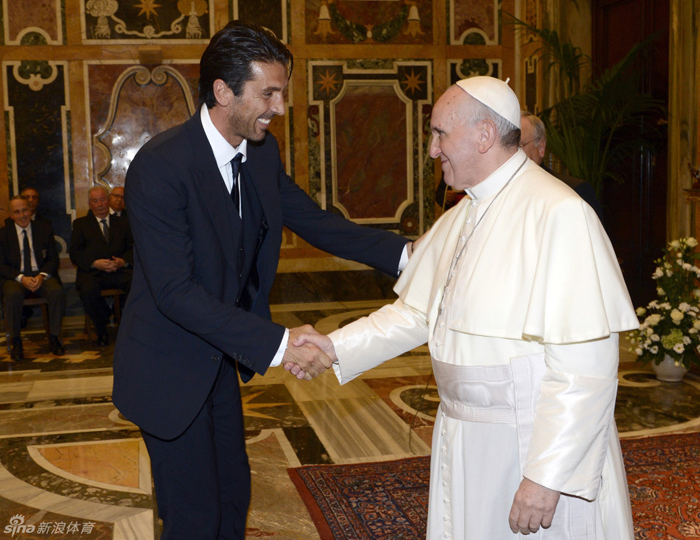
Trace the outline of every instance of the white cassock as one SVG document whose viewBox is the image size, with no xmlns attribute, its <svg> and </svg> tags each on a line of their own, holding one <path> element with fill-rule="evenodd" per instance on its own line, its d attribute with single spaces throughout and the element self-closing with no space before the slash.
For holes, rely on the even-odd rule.
<svg viewBox="0 0 700 540">
<path fill-rule="evenodd" d="M 388 360 L 428 341 L 441 402 L 435 425 L 432 445 L 428 540 L 508 540 L 522 537 L 509 529 L 508 516 L 515 493 L 523 477 L 562 493 L 551 528 L 526 536 L 532 540 L 634 540 L 625 472 L 613 414 L 617 387 L 618 333 L 639 326 L 611 244 L 594 211 L 563 183 L 542 170 L 520 151 L 478 186 L 466 191 L 470 195 L 438 220 L 411 259 L 394 289 L 400 297 L 395 303 L 330 334 L 339 360 L 334 367 L 341 384 Z"/>
</svg>

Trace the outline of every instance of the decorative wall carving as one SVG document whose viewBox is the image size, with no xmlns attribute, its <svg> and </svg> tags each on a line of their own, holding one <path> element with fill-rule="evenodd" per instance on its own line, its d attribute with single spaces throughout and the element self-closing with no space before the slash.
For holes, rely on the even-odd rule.
<svg viewBox="0 0 700 540">
<path fill-rule="evenodd" d="M 159 4 L 154 0 L 82 0 L 81 7 L 83 30 L 83 38 L 85 42 L 122 42 L 152 40 L 176 42 L 181 41 L 208 41 L 213 33 L 213 0 L 161 0 Z"/>
<path fill-rule="evenodd" d="M 173 66 L 158 66 L 152 69 L 140 65 L 127 67 L 113 66 L 90 66 L 88 70 L 90 80 L 99 79 L 102 83 L 117 70 L 122 70 L 112 87 L 106 115 L 99 119 L 92 128 L 97 130 L 93 136 L 94 181 L 110 186 L 123 185 L 126 172 L 131 161 L 142 145 L 155 135 L 188 119 L 194 112 L 196 107 L 190 86 L 185 75 Z M 95 84 L 96 98 L 105 90 L 104 85 Z M 192 65 L 180 66 L 192 76 Z"/>
<path fill-rule="evenodd" d="M 418 234 L 424 230 L 426 209 L 432 217 L 432 203 L 424 205 L 423 186 L 427 183 L 432 187 L 432 169 L 425 165 L 429 132 L 425 125 L 424 108 L 432 102 L 432 63 L 428 61 L 359 60 L 341 62 L 316 60 L 309 62 L 309 155 L 310 193 L 323 207 L 340 213 L 357 222 L 398 230 L 405 234 Z"/>
<path fill-rule="evenodd" d="M 306 0 L 306 43 L 351 44 L 369 43 L 392 44 L 432 43 L 432 0 L 392 0 L 386 1 L 350 0 Z"/>
<path fill-rule="evenodd" d="M 453 84 L 462 79 L 474 76 L 491 76 L 497 78 L 502 78 L 502 60 L 495 58 L 490 59 L 486 58 L 470 58 L 460 60 L 452 59 L 448 60 L 449 70 L 449 76 L 450 84 Z"/>
</svg>

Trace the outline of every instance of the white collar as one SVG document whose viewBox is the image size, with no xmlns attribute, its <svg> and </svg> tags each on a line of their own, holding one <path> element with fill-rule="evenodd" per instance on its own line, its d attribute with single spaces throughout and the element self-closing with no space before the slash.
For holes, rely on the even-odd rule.
<svg viewBox="0 0 700 540">
<path fill-rule="evenodd" d="M 223 136 L 214 125 L 212 121 L 206 104 L 203 104 L 200 110 L 200 117 L 205 134 L 212 149 L 218 167 L 220 168 L 229 163 L 237 153 L 243 154 L 243 162 L 247 161 L 247 141 L 245 138 L 238 147 L 234 148 Z"/>
<path fill-rule="evenodd" d="M 30 222 L 27 226 L 26 229 L 21 227 L 15 221 L 14 223 L 18 236 L 20 236 L 22 231 L 26 230 L 28 235 L 31 235 L 31 220 Z"/>
<path fill-rule="evenodd" d="M 508 160 L 484 180 L 472 188 L 465 189 L 465 191 L 470 198 L 477 201 L 486 199 L 496 194 L 510 179 L 521 165 L 526 157 L 522 150 L 518 148 L 518 151 Z"/>
</svg>

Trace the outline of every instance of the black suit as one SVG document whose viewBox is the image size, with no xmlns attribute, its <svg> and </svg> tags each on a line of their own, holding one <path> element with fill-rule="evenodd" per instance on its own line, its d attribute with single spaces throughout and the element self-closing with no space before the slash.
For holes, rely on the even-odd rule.
<svg viewBox="0 0 700 540">
<path fill-rule="evenodd" d="M 127 418 L 141 427 L 154 465 L 159 510 L 165 522 L 164 538 L 169 538 L 175 527 L 191 527 L 177 538 L 215 538 L 219 529 L 241 539 L 251 491 L 236 367 L 245 382 L 255 373 L 264 374 L 280 345 L 286 329 L 270 320 L 268 297 L 277 268 L 284 225 L 315 246 L 339 256 L 360 261 L 395 275 L 406 240 L 387 232 L 360 227 L 340 217 L 321 210 L 285 173 L 276 140 L 269 134 L 261 144 L 248 144 L 248 158 L 241 171 L 243 219 L 238 218 L 200 121 L 198 113 L 191 120 L 152 139 L 138 152 L 128 171 L 125 185 L 129 219 L 135 237 L 135 267 L 131 296 L 123 316 L 114 356 L 114 403 Z M 175 462 L 187 462 L 186 469 L 172 476 L 166 469 Z M 177 521 L 178 506 L 180 514 L 187 514 L 188 524 L 167 525 Z M 169 461 L 172 445 L 178 445 L 177 458 Z M 167 489 L 158 486 L 171 480 L 178 483 Z M 228 436 L 224 444 L 218 439 L 219 429 Z M 217 438 L 212 438 L 211 427 L 216 426 Z M 216 415 L 223 409 L 225 418 Z"/>
<path fill-rule="evenodd" d="M 23 259 L 15 223 L 11 219 L 10 224 L 0 229 L 0 276 L 2 280 L 3 300 L 7 327 L 12 339 L 19 336 L 21 327 L 22 303 L 27 296 L 33 294 L 48 300 L 50 333 L 60 338 L 62 319 L 65 309 L 65 296 L 58 275 L 59 260 L 52 228 L 49 223 L 38 221 L 30 221 L 31 239 L 31 248 L 39 271 L 27 270 L 22 267 Z M 50 276 L 34 294 L 15 279 L 20 275 L 31 276 L 42 272 Z"/>
<path fill-rule="evenodd" d="M 71 261 L 77 266 L 76 287 L 80 295 L 85 310 L 92 320 L 98 335 L 105 335 L 110 312 L 105 300 L 101 296 L 101 290 L 115 288 L 121 289 L 128 293 L 131 285 L 133 258 L 133 239 L 127 220 L 116 216 L 108 216 L 109 232 L 109 242 L 105 237 L 96 217 L 91 213 L 74 221 L 69 250 Z M 115 256 L 122 259 L 129 265 L 114 272 L 107 272 L 91 267 L 97 259 L 110 259 Z"/>
</svg>

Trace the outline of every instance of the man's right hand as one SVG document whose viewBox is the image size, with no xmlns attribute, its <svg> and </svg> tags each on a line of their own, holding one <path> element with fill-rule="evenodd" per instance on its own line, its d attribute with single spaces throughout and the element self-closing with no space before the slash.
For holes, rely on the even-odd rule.
<svg viewBox="0 0 700 540">
<path fill-rule="evenodd" d="M 312 327 L 307 325 L 299 328 L 290 329 L 289 341 L 289 345 L 285 352 L 281 363 L 284 365 L 286 370 L 292 372 L 297 378 L 302 379 L 310 380 L 332 366 L 332 361 L 326 353 L 310 342 L 301 346 L 293 346 L 293 343 L 300 334 L 316 332 Z"/>
</svg>

